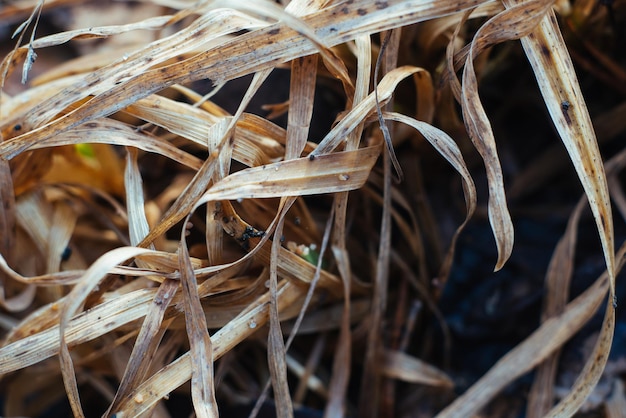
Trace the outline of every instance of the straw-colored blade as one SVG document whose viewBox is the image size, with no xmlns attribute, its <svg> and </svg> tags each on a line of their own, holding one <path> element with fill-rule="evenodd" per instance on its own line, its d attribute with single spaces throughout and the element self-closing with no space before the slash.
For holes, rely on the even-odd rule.
<svg viewBox="0 0 626 418">
<path fill-rule="evenodd" d="M 509 383 L 534 367 L 559 347 L 586 323 L 596 311 L 602 302 L 608 290 L 608 280 L 605 276 L 598 279 L 594 285 L 583 294 L 569 304 L 562 315 L 550 319 L 542 324 L 540 328 L 524 341 L 498 361 L 488 372 L 450 405 L 439 414 L 436 418 L 447 418 L 473 416 L 481 409 L 500 391 Z"/>
<path fill-rule="evenodd" d="M 616 52 L 626 3 L 589 0 L 146 0 L 139 2 L 89 2 L 85 0 L 0 0 L 0 293 L 0 387 L 7 389 L 0 402 L 0 416 L 54 416 L 57 405 L 69 405 L 74 416 L 166 418 L 183 414 L 207 418 L 236 415 L 231 409 L 256 403 L 253 416 L 271 404 L 275 417 L 292 418 L 305 406 L 332 418 L 354 415 L 365 418 L 415 416 L 470 417 L 495 411 L 510 415 L 499 394 L 516 379 L 539 366 L 533 390 L 510 408 L 525 407 L 530 418 L 570 416 L 584 407 L 604 371 L 619 319 L 608 302 L 598 339 L 571 389 L 560 397 L 559 354 L 576 332 L 584 333 L 607 297 L 615 296 L 615 276 L 625 261 L 626 243 L 616 255 L 609 192 L 621 215 L 626 214 L 623 180 L 626 148 L 604 166 L 572 60 L 586 83 L 626 93 L 626 73 Z M 499 335 L 522 341 L 501 358 L 468 365 L 458 347 L 482 331 L 472 322 L 486 320 Z M 557 238 L 549 233 L 565 224 L 569 186 L 547 189 L 548 177 L 572 161 L 584 190 L 549 266 L 527 249 L 531 232 L 533 250 L 546 255 Z M 592 248 L 578 249 L 577 228 L 585 222 L 598 226 L 603 255 L 594 282 L 571 301 L 570 288 Z M 624 145 L 611 141 L 626 130 L 626 108 L 594 94 L 591 109 L 606 113 L 593 122 L 608 156 Z M 535 158 L 552 133 L 539 126 L 528 106 L 543 109 L 543 100 L 566 149 Z M 531 278 L 545 276 L 546 287 L 541 324 L 535 324 L 526 309 L 538 311 L 539 283 Z M 615 393 L 604 402 L 609 415 L 617 416 L 624 399 L 622 386 L 614 385 Z M 462 375 L 477 382 L 454 401 Z M 535 85 L 527 79 L 531 66 L 543 97 L 524 90 Z M 544 173 L 535 186 L 527 188 L 526 173 Z M 528 216 L 541 223 L 536 234 L 524 222 Z M 511 269 L 488 278 L 513 256 Z M 490 347 L 464 346 L 460 349 L 491 353 Z M 588 199 L 594 217 L 583 217 Z"/>
<path fill-rule="evenodd" d="M 453 382 L 446 374 L 435 367 L 424 362 L 418 359 L 401 352 L 385 351 L 383 358 L 383 364 L 382 371 L 385 375 L 402 381 L 414 383 L 419 383 L 431 386 L 442 387 L 453 387 Z"/>
<path fill-rule="evenodd" d="M 191 379 L 191 390 L 195 413 L 202 418 L 215 418 L 219 417 L 215 395 L 215 385 L 213 369 L 213 352 L 211 339 L 208 332 L 206 318 L 200 300 L 196 280 L 184 240 L 180 243 L 178 254 L 180 262 L 186 327 L 190 345 L 190 351 L 193 368 Z"/>
<path fill-rule="evenodd" d="M 613 220 L 607 183 L 602 160 L 588 110 L 570 57 L 559 28 L 554 12 L 550 11 L 542 20 L 534 31 L 520 40 L 533 69 L 546 105 L 555 126 L 567 150 L 588 198 L 594 216 L 601 241 L 610 282 L 611 296 L 615 296 L 615 265 Z M 504 1 L 509 6 L 519 1 Z"/>
<path fill-rule="evenodd" d="M 324 155 L 316 157 L 312 156 L 247 169 L 227 177 L 210 188 L 199 203 L 215 200 L 229 200 L 247 198 L 266 198 L 282 196 L 295 196 L 354 190 L 362 186 L 367 179 L 368 175 L 380 152 L 380 147 L 371 147 L 353 151 L 348 151 Z"/>
</svg>

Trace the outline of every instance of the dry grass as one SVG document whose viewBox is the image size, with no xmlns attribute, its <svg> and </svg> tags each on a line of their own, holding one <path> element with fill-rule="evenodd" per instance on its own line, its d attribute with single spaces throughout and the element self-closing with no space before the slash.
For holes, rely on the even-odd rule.
<svg viewBox="0 0 626 418">
<path fill-rule="evenodd" d="M 132 23 L 98 27 L 98 14 L 80 13 L 81 2 L 52 1 L 16 2 L 0 6 L 0 21 L 20 23 L 16 46 L 1 63 L 3 87 L 21 74 L 28 87 L 0 97 L 0 168 L 2 212 L 0 218 L 3 323 L 7 331 L 0 353 L 0 372 L 8 386 L 4 415 L 39 415 L 65 395 L 75 416 L 84 416 L 81 393 L 95 391 L 108 416 L 171 416 L 164 404 L 170 393 L 190 397 L 197 417 L 218 416 L 218 402 L 244 403 L 264 398 L 269 380 L 278 417 L 292 417 L 294 405 L 307 403 L 307 390 L 315 394 L 312 404 L 331 418 L 349 413 L 363 417 L 393 414 L 387 390 L 390 379 L 433 387 L 441 399 L 449 399 L 454 380 L 384 333 L 400 285 L 390 272 L 401 270 L 410 277 L 410 289 L 433 311 L 450 272 L 457 237 L 477 209 L 477 191 L 464 157 L 469 139 L 484 161 L 489 191 L 487 210 L 498 252 L 495 270 L 502 268 L 513 250 L 514 234 L 495 137 L 478 90 L 480 77 L 490 70 L 492 46 L 519 39 L 535 75 L 547 109 L 585 191 L 554 254 L 546 279 L 547 290 L 542 324 L 468 390 L 441 410 L 439 417 L 474 417 L 513 380 L 536 367 L 539 371 L 529 398 L 528 416 L 570 416 L 579 409 L 600 378 L 610 350 L 615 323 L 614 303 L 608 303 L 598 342 L 570 393 L 554 405 L 553 387 L 559 350 L 615 292 L 615 277 L 624 259 L 624 248 L 615 255 L 608 177 L 620 213 L 626 213 L 617 175 L 625 164 L 622 152 L 604 167 L 589 114 L 557 21 L 557 14 L 591 20 L 590 2 L 527 0 L 292 1 L 286 6 L 264 1 L 159 1 L 111 7 L 112 20 L 123 18 Z M 460 175 L 467 216 L 452 236 L 443 239 L 427 220 L 430 210 L 415 206 L 393 181 L 415 182 L 393 150 L 406 142 L 423 151 L 425 140 Z M 566 292 L 572 273 L 577 224 L 588 199 L 599 232 L 607 273 L 572 301 Z M 274 69 L 290 69 L 289 103 L 268 103 L 276 114 L 288 110 L 286 130 L 264 117 L 246 113 L 246 107 Z M 310 138 L 315 93 L 323 83 L 336 83 L 346 104 L 323 138 Z M 229 114 L 193 87 L 207 79 L 219 90 L 244 75 L 254 75 L 235 112 Z M 41 38 L 32 35 L 43 6 L 44 13 L 65 7 L 96 20 Z M 35 78 L 36 53 L 68 42 L 81 46 L 79 57 L 52 65 Z M 267 352 L 267 360 L 247 371 L 243 341 Z M 289 350 L 298 331 L 309 336 L 313 346 Z M 410 102 L 393 98 L 411 85 Z M 358 396 L 349 390 L 358 364 Z M 113 15 L 120 6 L 142 18 Z M 442 239 L 449 241 L 447 252 L 437 247 Z"/>
</svg>

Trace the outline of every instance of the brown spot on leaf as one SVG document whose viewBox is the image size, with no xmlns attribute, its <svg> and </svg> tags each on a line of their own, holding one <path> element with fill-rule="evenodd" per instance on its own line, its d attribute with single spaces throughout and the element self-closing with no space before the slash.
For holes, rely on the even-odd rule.
<svg viewBox="0 0 626 418">
<path fill-rule="evenodd" d="M 278 35 L 276 34 L 280 33 L 280 28 L 276 28 L 271 30 L 267 33 L 270 35 Z"/>
<path fill-rule="evenodd" d="M 358 10 L 357 8 L 357 13 L 359 16 L 363 16 L 367 14 L 367 11 L 364 9 L 359 8 Z"/>
<path fill-rule="evenodd" d="M 607 223 L 605 218 L 603 214 L 601 212 L 599 215 L 601 224 L 602 224 L 605 229 L 608 229 Z"/>
<path fill-rule="evenodd" d="M 550 17 L 550 19 L 554 25 L 558 25 L 558 21 L 555 14 L 551 14 Z"/>
<path fill-rule="evenodd" d="M 204 30 L 198 30 L 197 32 L 193 33 L 192 37 L 195 38 L 200 38 L 206 35 Z"/>
<path fill-rule="evenodd" d="M 570 125 L 571 125 L 571 118 L 568 112 L 571 105 L 570 105 L 569 101 L 563 101 L 561 104 L 561 108 L 562 112 L 567 124 Z"/>
</svg>

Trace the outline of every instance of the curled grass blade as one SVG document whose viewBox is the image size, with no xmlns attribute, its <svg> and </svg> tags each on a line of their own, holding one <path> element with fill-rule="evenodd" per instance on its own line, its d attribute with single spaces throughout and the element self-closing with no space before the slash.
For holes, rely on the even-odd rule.
<svg viewBox="0 0 626 418">
<path fill-rule="evenodd" d="M 202 418 L 219 417 L 215 395 L 215 386 L 213 368 L 213 352 L 211 340 L 207 327 L 206 318 L 200 300 L 193 270 L 186 247 L 186 243 L 183 237 L 179 246 L 179 259 L 181 267 L 181 280 L 183 292 L 183 298 L 185 309 L 185 320 L 187 333 L 189 340 L 192 366 L 191 385 L 192 397 L 195 413 Z"/>
<path fill-rule="evenodd" d="M 610 283 L 611 295 L 615 297 L 615 263 L 613 221 L 607 182 L 594 130 L 573 65 L 559 29 L 554 12 L 550 10 L 534 31 L 521 39 L 526 55 L 532 66 L 545 102 L 553 122 L 563 142 L 585 191 L 593 213 L 602 245 Z M 504 1 L 505 5 L 509 6 L 517 1 Z"/>
</svg>

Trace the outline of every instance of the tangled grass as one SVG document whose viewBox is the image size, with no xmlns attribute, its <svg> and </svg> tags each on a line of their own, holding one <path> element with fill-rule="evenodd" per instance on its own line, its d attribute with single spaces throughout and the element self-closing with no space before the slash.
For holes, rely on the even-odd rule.
<svg viewBox="0 0 626 418">
<path fill-rule="evenodd" d="M 171 416 L 165 405 L 170 394 L 184 394 L 198 417 L 217 417 L 219 402 L 244 403 L 264 399 L 270 384 L 278 417 L 293 416 L 294 405 L 310 404 L 330 416 L 399 416 L 385 397 L 390 379 L 431 387 L 446 403 L 435 403 L 440 417 L 473 417 L 513 380 L 535 367 L 539 370 L 529 399 L 528 416 L 573 416 L 599 380 L 610 350 L 615 323 L 614 303 L 609 302 L 598 341 L 571 392 L 554 405 L 553 389 L 559 349 L 598 311 L 607 295 L 614 302 L 616 276 L 624 259 L 623 248 L 615 255 L 608 179 L 616 179 L 625 162 L 622 152 L 604 167 L 589 114 L 559 27 L 557 14 L 585 23 L 590 2 L 487 0 L 291 1 L 286 5 L 265 1 L 148 1 L 127 9 L 143 16 L 110 26 L 84 25 L 37 38 L 40 14 L 79 12 L 83 2 L 52 1 L 10 3 L 0 6 L 0 20 L 18 23 L 16 47 L 7 53 L 0 69 L 4 87 L 19 75 L 25 83 L 37 68 L 36 52 L 67 43 L 82 45 L 78 57 L 53 65 L 18 92 L 0 96 L 1 303 L 6 334 L 0 353 L 0 374 L 5 376 L 5 415 L 39 415 L 66 396 L 74 416 Z M 495 137 L 478 90 L 480 77 L 489 72 L 495 45 L 519 40 L 533 70 L 546 107 L 585 191 L 551 260 L 542 324 L 461 396 L 451 401 L 453 379 L 383 332 L 400 286 L 392 274 L 400 269 L 408 276 L 411 290 L 433 312 L 452 267 L 456 239 L 477 209 L 477 191 L 463 155 L 470 142 L 484 162 L 489 194 L 487 210 L 498 253 L 495 269 L 502 269 L 513 250 L 514 236 Z M 439 231 L 427 222 L 434 214 L 398 189 L 394 177 L 420 190 L 414 171 L 396 151 L 401 147 L 424 150 L 426 142 L 459 174 L 465 203 L 465 217 L 441 251 Z M 587 200 L 596 221 L 607 271 L 580 296 L 570 301 L 567 290 L 572 273 L 577 222 Z M 272 113 L 265 118 L 245 111 L 271 72 L 289 69 L 288 102 L 267 104 Z M 318 139 L 310 135 L 316 92 L 330 87 L 344 98 L 334 123 Z M 234 112 L 226 112 L 211 97 L 244 75 L 252 77 Z M 241 347 L 247 341 L 268 355 L 266 361 L 252 365 Z M 618 181 L 610 189 L 622 214 L 626 212 Z M 269 120 L 288 111 L 286 129 Z M 357 365 L 360 382 L 357 396 L 350 389 Z M 196 89 L 202 79 L 214 86 L 209 93 Z M 295 335 L 305 335 L 313 345 L 297 345 Z M 99 403 L 84 409 L 86 392 Z"/>
</svg>

